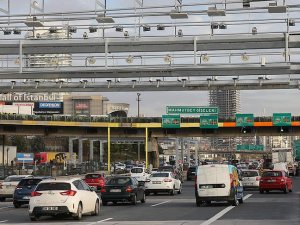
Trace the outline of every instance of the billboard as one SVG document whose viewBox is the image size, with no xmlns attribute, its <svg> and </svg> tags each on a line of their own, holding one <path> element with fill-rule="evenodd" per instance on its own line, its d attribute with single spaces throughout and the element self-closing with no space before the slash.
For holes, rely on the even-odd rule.
<svg viewBox="0 0 300 225">
<path fill-rule="evenodd" d="M 16 158 L 16 163 L 31 163 L 32 165 L 34 158 L 34 154 L 32 153 L 17 153 Z"/>
<path fill-rule="evenodd" d="M 35 102 L 34 105 L 34 110 L 33 108 L 34 114 L 39 115 L 48 115 L 59 114 L 63 114 L 63 102 Z"/>
</svg>

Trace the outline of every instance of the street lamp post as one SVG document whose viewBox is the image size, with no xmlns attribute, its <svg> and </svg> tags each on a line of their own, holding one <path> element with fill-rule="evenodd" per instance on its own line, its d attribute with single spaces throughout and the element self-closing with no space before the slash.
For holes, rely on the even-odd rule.
<svg viewBox="0 0 300 225">
<path fill-rule="evenodd" d="M 140 101 L 141 101 L 140 97 L 141 93 L 137 93 L 137 105 L 138 117 L 140 117 Z"/>
</svg>

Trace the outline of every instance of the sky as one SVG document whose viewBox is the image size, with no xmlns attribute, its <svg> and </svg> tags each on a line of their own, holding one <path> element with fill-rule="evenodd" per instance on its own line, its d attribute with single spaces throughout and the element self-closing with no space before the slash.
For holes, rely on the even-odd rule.
<svg viewBox="0 0 300 225">
<path fill-rule="evenodd" d="M 270 116 L 275 112 L 290 112 L 294 115 L 300 115 L 299 98 L 300 90 L 257 90 L 241 91 L 241 113 L 253 113 L 258 116 Z M 146 116 L 160 116 L 165 113 L 166 107 L 171 105 L 190 106 L 208 106 L 208 91 L 195 91 L 185 92 L 179 91 L 177 92 L 141 92 L 140 113 Z M 95 10 L 95 0 L 45 0 L 45 11 L 52 12 L 62 13 L 61 17 L 63 18 L 63 12 L 70 11 Z M 96 94 L 104 95 L 109 98 L 111 102 L 120 103 L 130 103 L 129 116 L 137 116 L 137 92 L 124 93 L 108 92 L 102 93 L 100 92 Z M 224 18 L 218 18 L 215 20 L 230 20 L 264 18 L 280 18 L 287 15 L 254 14 L 239 15 L 233 14 L 228 15 Z M 29 6 L 30 0 L 11 0 L 11 7 L 12 13 L 16 13 L 29 14 Z M 137 6 L 134 0 L 107 0 L 108 8 L 123 8 Z M 162 0 L 158 1 L 144 0 L 145 6 L 160 4 L 161 5 L 172 5 L 177 0 Z M 284 28 L 277 25 L 267 24 L 257 24 L 258 30 L 272 31 L 274 29 L 282 30 Z M 230 27 L 225 31 L 219 30 L 215 32 L 224 32 L 232 33 L 243 30 L 249 31 L 252 25 L 240 27 Z M 154 21 L 161 22 L 172 22 L 169 17 L 163 18 L 151 18 L 144 18 L 145 23 Z M 208 19 L 201 16 L 194 15 L 189 18 L 187 22 L 203 21 Z M 194 34 L 199 35 L 199 30 L 196 31 L 191 28 L 182 26 L 184 34 Z M 208 6 L 199 6 L 197 7 L 190 7 L 182 10 L 205 10 Z M 133 22 L 137 19 L 116 19 L 117 23 Z M 183 0 L 184 4 L 200 3 L 199 1 L 193 0 Z M 94 20 L 89 22 L 83 21 L 77 23 L 89 25 L 97 24 Z M 202 2 L 215 2 L 224 3 L 226 0 L 206 0 Z M 266 6 L 267 3 L 254 3 L 252 7 Z M 0 0 L 0 7 L 5 8 L 5 2 L 8 0 Z M 296 4 L 300 1 L 292 0 L 288 0 L 285 2 Z M 210 29 L 205 26 L 201 32 L 208 33 Z M 299 31 L 299 25 L 296 24 L 296 27 L 290 28 Z M 291 12 L 289 16 L 292 17 L 298 15 Z M 6 19 L 2 17 L 1 19 L 2 23 Z M 216 5 L 221 8 L 225 5 Z M 36 0 L 41 4 L 42 0 Z M 278 4 L 282 4 L 282 1 L 278 1 Z M 132 28 L 130 32 L 136 32 Z M 211 18 L 212 21 L 216 18 Z M 78 35 L 81 35 L 81 30 Z"/>
</svg>

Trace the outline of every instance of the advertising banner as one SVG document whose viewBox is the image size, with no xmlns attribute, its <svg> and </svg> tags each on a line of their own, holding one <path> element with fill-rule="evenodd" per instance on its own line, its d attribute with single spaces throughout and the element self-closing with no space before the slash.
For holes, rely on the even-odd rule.
<svg viewBox="0 0 300 225">
<path fill-rule="evenodd" d="M 34 105 L 34 110 L 33 108 L 34 114 L 39 115 L 48 115 L 59 114 L 63 114 L 63 102 L 35 102 Z"/>
<path fill-rule="evenodd" d="M 34 158 L 34 154 L 32 153 L 17 153 L 16 158 L 16 163 L 33 163 Z"/>
</svg>

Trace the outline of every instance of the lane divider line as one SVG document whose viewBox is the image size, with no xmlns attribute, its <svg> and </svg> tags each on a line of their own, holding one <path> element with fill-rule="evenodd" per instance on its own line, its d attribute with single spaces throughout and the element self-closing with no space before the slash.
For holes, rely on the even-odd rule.
<svg viewBox="0 0 300 225">
<path fill-rule="evenodd" d="M 4 221 L 0 221 L 0 223 L 4 223 L 8 221 L 9 220 L 2 220 Z"/>
<path fill-rule="evenodd" d="M 9 206 L 5 207 L 0 207 L 0 209 L 2 209 L 13 208 L 15 207 Z"/>
<path fill-rule="evenodd" d="M 209 225 L 217 220 L 223 216 L 231 210 L 237 206 L 228 206 L 228 207 L 224 209 L 209 219 L 205 221 L 202 223 L 200 224 L 203 225 Z M 249 194 L 244 197 L 243 196 L 243 200 L 245 200 L 252 196 L 252 194 Z"/>
<path fill-rule="evenodd" d="M 88 225 L 92 225 L 105 222 L 113 219 L 114 218 L 108 218 L 106 219 L 105 219 L 91 223 L 87 224 Z"/>
<path fill-rule="evenodd" d="M 164 204 L 172 201 L 165 201 L 163 202 L 152 205 L 151 206 L 153 207 Z"/>
</svg>

